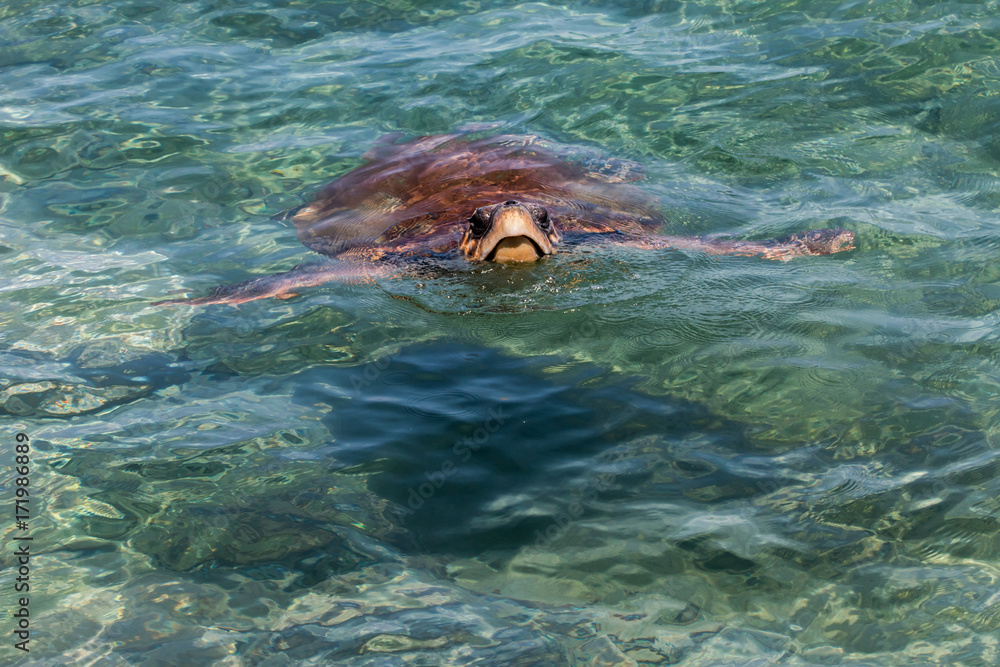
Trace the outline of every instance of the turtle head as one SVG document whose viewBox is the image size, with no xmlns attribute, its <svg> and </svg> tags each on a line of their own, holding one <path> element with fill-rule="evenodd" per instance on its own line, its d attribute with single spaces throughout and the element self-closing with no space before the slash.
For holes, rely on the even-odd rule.
<svg viewBox="0 0 1000 667">
<path fill-rule="evenodd" d="M 460 244 L 461 248 L 469 259 L 502 262 L 533 262 L 545 256 L 555 253 L 555 246 L 561 239 L 561 235 L 550 220 L 546 209 L 538 205 L 511 200 L 478 208 L 472 216 Z"/>
</svg>

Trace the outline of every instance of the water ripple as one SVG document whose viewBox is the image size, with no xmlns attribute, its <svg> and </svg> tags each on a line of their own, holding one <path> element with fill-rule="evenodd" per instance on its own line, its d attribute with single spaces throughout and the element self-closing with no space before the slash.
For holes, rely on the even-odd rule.
<svg viewBox="0 0 1000 667">
<path fill-rule="evenodd" d="M 112 3 L 5 4 L 0 13 L 0 404 L 7 427 L 32 437 L 33 560 L 45 575 L 32 590 L 33 656 L 52 665 L 121 659 L 369 664 L 376 658 L 421 664 L 752 663 L 994 664 L 998 623 L 998 326 L 998 19 L 995 3 L 686 2 L 468 3 L 149 3 L 123 0 Z M 321 286 L 288 300 L 170 311 L 148 305 L 175 290 L 192 293 L 312 261 L 289 224 L 269 217 L 308 202 L 315 191 L 360 164 L 382 136 L 432 136 L 472 127 L 485 134 L 534 135 L 648 194 L 667 234 L 773 238 L 821 226 L 852 229 L 857 251 L 785 261 L 578 246 L 531 268 L 479 267 L 460 261 L 365 283 Z M 387 195 L 365 201 L 349 215 L 389 211 L 398 201 Z M 577 197 L 549 193 L 570 217 L 590 214 Z"/>
</svg>

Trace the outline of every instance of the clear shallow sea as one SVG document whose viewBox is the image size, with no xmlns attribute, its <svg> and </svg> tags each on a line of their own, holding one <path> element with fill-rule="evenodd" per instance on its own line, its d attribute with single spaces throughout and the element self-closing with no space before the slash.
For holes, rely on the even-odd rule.
<svg viewBox="0 0 1000 667">
<path fill-rule="evenodd" d="M 32 437 L 31 653 L 17 652 L 5 620 L 0 663 L 47 665 L 994 665 L 1000 662 L 1000 261 L 1000 7 L 997 2 L 414 2 L 198 2 L 9 3 L 0 9 L 0 452 L 4 459 L 3 505 L 11 507 L 14 433 Z M 285 269 L 314 258 L 273 214 L 302 203 L 391 131 L 417 137 L 481 123 L 645 164 L 645 188 L 661 201 L 672 233 L 772 237 L 816 227 L 843 226 L 858 234 L 855 252 L 786 262 L 634 251 L 564 254 L 529 270 L 455 271 L 434 280 L 394 279 L 310 289 L 292 300 L 196 308 L 153 308 L 151 301 Z M 18 528 L 4 515 L 0 596 L 5 615 L 17 609 L 12 556 Z"/>
</svg>

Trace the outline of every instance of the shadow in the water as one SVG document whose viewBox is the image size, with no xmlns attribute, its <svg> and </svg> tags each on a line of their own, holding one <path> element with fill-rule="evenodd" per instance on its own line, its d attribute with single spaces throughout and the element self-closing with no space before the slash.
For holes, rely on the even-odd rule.
<svg viewBox="0 0 1000 667">
<path fill-rule="evenodd" d="M 761 492 L 760 485 L 704 458 L 691 442 L 739 453 L 745 448 L 744 425 L 716 417 L 696 403 L 640 393 L 631 380 L 592 365 L 562 365 L 559 359 L 514 359 L 486 349 L 454 344 L 434 343 L 410 347 L 378 363 L 348 370 L 315 366 L 298 374 L 296 400 L 330 407 L 325 422 L 336 442 L 330 453 L 344 469 L 371 474 L 369 489 L 399 506 L 404 526 L 428 552 L 472 556 L 486 551 L 513 550 L 542 542 L 568 523 L 594 515 L 597 502 L 631 497 L 641 491 L 681 499 L 710 486 L 713 502 L 748 497 Z M 656 466 L 672 468 L 669 484 Z M 642 449 L 657 449 L 656 457 L 643 457 Z"/>
</svg>

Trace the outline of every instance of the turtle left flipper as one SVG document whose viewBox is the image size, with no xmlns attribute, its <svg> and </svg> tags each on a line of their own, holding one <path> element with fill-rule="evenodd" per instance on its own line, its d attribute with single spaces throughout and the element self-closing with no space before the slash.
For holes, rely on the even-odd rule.
<svg viewBox="0 0 1000 667">
<path fill-rule="evenodd" d="M 388 275 L 399 269 L 390 263 L 366 263 L 338 260 L 299 265 L 290 271 L 261 277 L 239 283 L 217 287 L 208 296 L 189 299 L 170 299 L 155 302 L 151 305 L 198 305 L 221 304 L 236 305 L 259 299 L 270 298 L 287 299 L 298 295 L 297 289 L 317 286 L 336 281 L 345 282 L 353 282 L 364 281 Z"/>
</svg>

